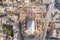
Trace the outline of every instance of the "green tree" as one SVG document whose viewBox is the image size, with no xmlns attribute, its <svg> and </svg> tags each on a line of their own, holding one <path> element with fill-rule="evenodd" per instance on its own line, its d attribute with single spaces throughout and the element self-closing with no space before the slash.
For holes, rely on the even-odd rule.
<svg viewBox="0 0 60 40">
<path fill-rule="evenodd" d="M 44 13 L 43 16 L 45 18 L 47 14 L 48 13 Z"/>
<path fill-rule="evenodd" d="M 13 35 L 13 31 L 5 27 L 3 27 L 3 30 L 7 35 L 12 36 Z"/>
<path fill-rule="evenodd" d="M 36 0 L 31 0 L 31 2 L 34 2 Z"/>
<path fill-rule="evenodd" d="M 5 28 L 3 28 L 3 30 L 7 35 L 12 36 L 13 34 L 12 35 L 12 30 Z"/>
<path fill-rule="evenodd" d="M 0 0 L 1 3 L 2 0 Z"/>
<path fill-rule="evenodd" d="M 44 22 L 42 22 L 42 29 L 44 25 Z"/>
<path fill-rule="evenodd" d="M 48 25 L 48 27 L 51 27 L 51 22 L 49 22 Z"/>
</svg>

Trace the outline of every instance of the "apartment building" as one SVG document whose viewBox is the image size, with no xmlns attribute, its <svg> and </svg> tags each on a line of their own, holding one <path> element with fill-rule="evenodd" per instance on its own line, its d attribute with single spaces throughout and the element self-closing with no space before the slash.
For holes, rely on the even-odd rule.
<svg viewBox="0 0 60 40">
<path fill-rule="evenodd" d="M 2 0 L 3 3 L 12 3 L 10 2 L 16 3 L 19 1 L 17 0 Z"/>
<path fill-rule="evenodd" d="M 42 4 L 50 4 L 51 0 L 42 0 Z"/>
</svg>

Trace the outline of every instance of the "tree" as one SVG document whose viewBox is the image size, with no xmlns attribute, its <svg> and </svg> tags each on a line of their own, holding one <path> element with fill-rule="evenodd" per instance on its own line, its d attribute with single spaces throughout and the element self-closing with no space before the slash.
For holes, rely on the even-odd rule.
<svg viewBox="0 0 60 40">
<path fill-rule="evenodd" d="M 4 26 L 2 28 L 4 33 L 5 33 L 9 36 L 13 36 L 13 30 L 11 30 L 11 29 Z"/>
<path fill-rule="evenodd" d="M 51 27 L 51 22 L 49 22 L 48 25 L 48 27 Z"/>
<path fill-rule="evenodd" d="M 14 33 L 10 30 L 6 28 L 3 28 L 3 30 L 7 35 L 12 36 L 13 34 Z"/>
<path fill-rule="evenodd" d="M 42 22 L 42 29 L 44 26 L 44 22 Z"/>
<path fill-rule="evenodd" d="M 31 2 L 34 2 L 36 0 L 31 0 Z"/>
<path fill-rule="evenodd" d="M 43 13 L 43 17 L 45 18 L 47 14 L 48 13 Z"/>
<path fill-rule="evenodd" d="M 1 3 L 2 0 L 0 0 Z"/>
</svg>

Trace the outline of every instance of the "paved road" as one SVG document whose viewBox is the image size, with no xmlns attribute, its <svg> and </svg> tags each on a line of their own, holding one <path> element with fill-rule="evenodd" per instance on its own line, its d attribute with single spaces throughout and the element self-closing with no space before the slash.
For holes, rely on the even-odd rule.
<svg viewBox="0 0 60 40">
<path fill-rule="evenodd" d="M 20 40 L 20 34 L 19 27 L 16 23 L 13 27 L 13 30 L 14 36 L 13 40 Z"/>
</svg>

